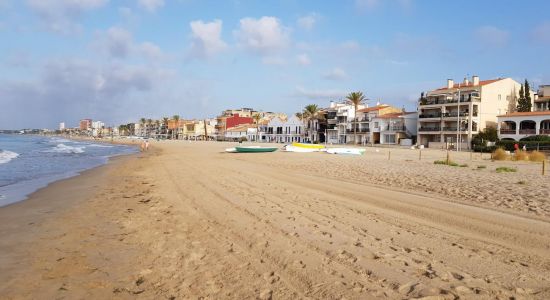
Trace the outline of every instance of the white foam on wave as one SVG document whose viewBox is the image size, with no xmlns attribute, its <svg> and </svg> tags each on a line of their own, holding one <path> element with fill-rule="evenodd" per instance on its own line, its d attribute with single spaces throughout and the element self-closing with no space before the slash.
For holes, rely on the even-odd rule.
<svg viewBox="0 0 550 300">
<path fill-rule="evenodd" d="M 109 145 L 95 144 L 89 144 L 88 146 L 92 147 L 105 148 L 111 148 L 114 147 Z"/>
<path fill-rule="evenodd" d="M 51 138 L 49 142 L 52 143 L 68 143 L 72 142 L 72 141 L 62 138 Z"/>
<path fill-rule="evenodd" d="M 15 158 L 19 156 L 19 154 L 11 151 L 5 150 L 0 150 L 0 164 L 8 163 L 10 161 Z"/>
<path fill-rule="evenodd" d="M 64 144 L 58 144 L 57 146 L 51 149 L 45 151 L 45 152 L 62 153 L 72 154 L 75 153 L 83 153 L 85 148 L 84 146 L 80 147 L 72 146 L 68 146 Z"/>
</svg>

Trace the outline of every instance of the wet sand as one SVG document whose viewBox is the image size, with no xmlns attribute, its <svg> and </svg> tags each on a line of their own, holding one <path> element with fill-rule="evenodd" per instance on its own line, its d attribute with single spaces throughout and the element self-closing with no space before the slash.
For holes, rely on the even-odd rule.
<svg viewBox="0 0 550 300">
<path fill-rule="evenodd" d="M 142 298 L 147 299 L 232 298 L 290 299 L 303 298 L 330 299 L 410 298 L 431 297 L 435 299 L 509 298 L 550 299 L 550 224 L 548 197 L 550 176 L 540 176 L 538 164 L 517 163 L 518 173 L 495 173 L 495 167 L 514 163 L 496 163 L 457 153 L 453 160 L 470 165 L 462 168 L 434 165 L 433 160 L 445 157 L 442 151 L 425 151 L 421 162 L 416 151 L 392 149 L 390 161 L 386 149 L 369 148 L 365 156 L 291 153 L 235 154 L 221 153 L 230 144 L 198 142 L 161 142 L 152 144 L 152 151 L 121 159 L 80 176 L 56 183 L 32 195 L 29 200 L 0 209 L 0 296 L 7 298 Z"/>
</svg>

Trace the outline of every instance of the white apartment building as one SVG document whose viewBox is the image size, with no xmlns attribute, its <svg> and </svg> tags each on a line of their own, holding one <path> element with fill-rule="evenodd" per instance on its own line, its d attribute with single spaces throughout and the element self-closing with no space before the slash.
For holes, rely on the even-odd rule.
<svg viewBox="0 0 550 300">
<path fill-rule="evenodd" d="M 64 131 L 65 129 L 65 124 L 66 123 L 63 122 L 59 123 L 59 129 L 60 131 Z"/>
<path fill-rule="evenodd" d="M 348 133 L 353 141 L 354 132 L 357 133 L 356 139 L 358 144 L 400 144 L 403 139 L 410 139 L 417 134 L 417 112 L 405 112 L 401 109 L 384 104 L 379 104 L 373 107 L 368 107 L 357 111 L 357 122 L 350 121 L 352 127 L 348 129 Z M 358 128 L 355 130 L 355 123 Z"/>
<path fill-rule="evenodd" d="M 425 98 L 420 100 L 418 112 L 418 144 L 433 148 L 451 148 L 470 149 L 472 136 L 478 133 L 487 127 L 497 127 L 497 115 L 502 115 L 515 110 L 521 84 L 510 78 L 502 78 L 480 81 L 478 76 L 473 76 L 471 81 L 466 77 L 462 83 L 454 83 L 453 79 L 448 80 L 446 86 L 428 92 Z"/>
<path fill-rule="evenodd" d="M 355 110 L 353 105 L 346 103 L 336 103 L 331 101 L 329 108 L 326 109 L 326 120 L 327 124 L 326 135 L 326 142 L 330 144 L 340 144 L 353 143 L 353 135 L 349 134 L 350 130 L 352 127 L 352 121 L 355 117 Z M 358 111 L 364 108 L 364 105 L 358 105 Z"/>
<path fill-rule="evenodd" d="M 304 142 L 305 133 L 304 124 L 299 118 L 295 116 L 291 116 L 285 121 L 278 117 L 272 118 L 267 125 L 267 130 L 265 133 L 266 141 L 269 142 L 285 143 L 300 142 Z"/>
</svg>

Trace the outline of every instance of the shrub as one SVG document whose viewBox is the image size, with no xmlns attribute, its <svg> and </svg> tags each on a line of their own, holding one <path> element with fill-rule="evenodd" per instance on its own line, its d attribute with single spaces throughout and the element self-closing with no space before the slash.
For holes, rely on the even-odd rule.
<svg viewBox="0 0 550 300">
<path fill-rule="evenodd" d="M 448 163 L 446 161 L 442 160 L 438 160 L 434 161 L 434 164 L 440 164 L 445 165 Z"/>
<path fill-rule="evenodd" d="M 528 136 L 520 139 L 520 141 L 524 142 L 531 141 L 550 141 L 550 136 L 542 135 L 534 135 L 532 136 Z"/>
<path fill-rule="evenodd" d="M 514 159 L 518 161 L 523 161 L 528 159 L 529 157 L 528 153 L 525 151 L 520 150 L 516 150 L 514 153 Z"/>
<path fill-rule="evenodd" d="M 492 157 L 495 160 L 504 160 L 508 159 L 508 155 L 504 149 L 500 148 L 498 148 L 493 152 Z"/>
<path fill-rule="evenodd" d="M 479 165 L 478 164 L 477 169 L 486 169 L 486 166 L 484 165 Z"/>
<path fill-rule="evenodd" d="M 468 164 L 462 164 L 460 165 L 458 166 L 460 167 L 468 167 Z"/>
<path fill-rule="evenodd" d="M 523 180 L 521 180 L 516 183 L 522 185 L 528 184 L 527 183 L 527 182 Z"/>
<path fill-rule="evenodd" d="M 519 142 L 511 140 L 501 140 L 496 143 L 497 147 L 502 148 L 509 151 L 514 151 L 514 145 L 517 144 L 522 149 L 524 145 L 525 146 L 527 150 L 538 150 L 539 148 L 543 149 L 546 148 L 550 148 L 550 141 L 521 141 Z"/>
<path fill-rule="evenodd" d="M 532 151 L 529 155 L 529 160 L 532 161 L 537 162 L 541 162 L 546 159 L 546 157 L 544 153 L 537 151 Z"/>
<path fill-rule="evenodd" d="M 498 173 L 515 172 L 518 170 L 516 168 L 508 167 L 498 167 L 497 169 L 496 167 L 496 172 Z"/>
</svg>

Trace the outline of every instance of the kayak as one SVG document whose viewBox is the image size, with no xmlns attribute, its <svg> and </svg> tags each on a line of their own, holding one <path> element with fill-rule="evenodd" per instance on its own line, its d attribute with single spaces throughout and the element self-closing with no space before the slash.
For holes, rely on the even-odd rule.
<svg viewBox="0 0 550 300">
<path fill-rule="evenodd" d="M 325 151 L 328 153 L 333 154 L 344 154 L 357 155 L 361 155 L 366 151 L 365 149 L 353 148 L 329 148 Z"/>
<path fill-rule="evenodd" d="M 246 146 L 244 147 L 240 147 L 230 148 L 226 149 L 226 152 L 235 153 L 254 153 L 273 152 L 277 150 L 277 148 L 275 147 L 270 147 L 250 146 Z"/>
<path fill-rule="evenodd" d="M 293 141 L 292 146 L 297 147 L 311 149 L 321 149 L 326 148 L 322 145 L 317 144 L 313 144 L 301 143 L 294 142 Z"/>
<path fill-rule="evenodd" d="M 283 149 L 287 152 L 291 152 L 308 153 L 324 151 L 324 149 L 309 148 L 305 148 L 299 147 L 292 145 L 286 145 Z"/>
</svg>

